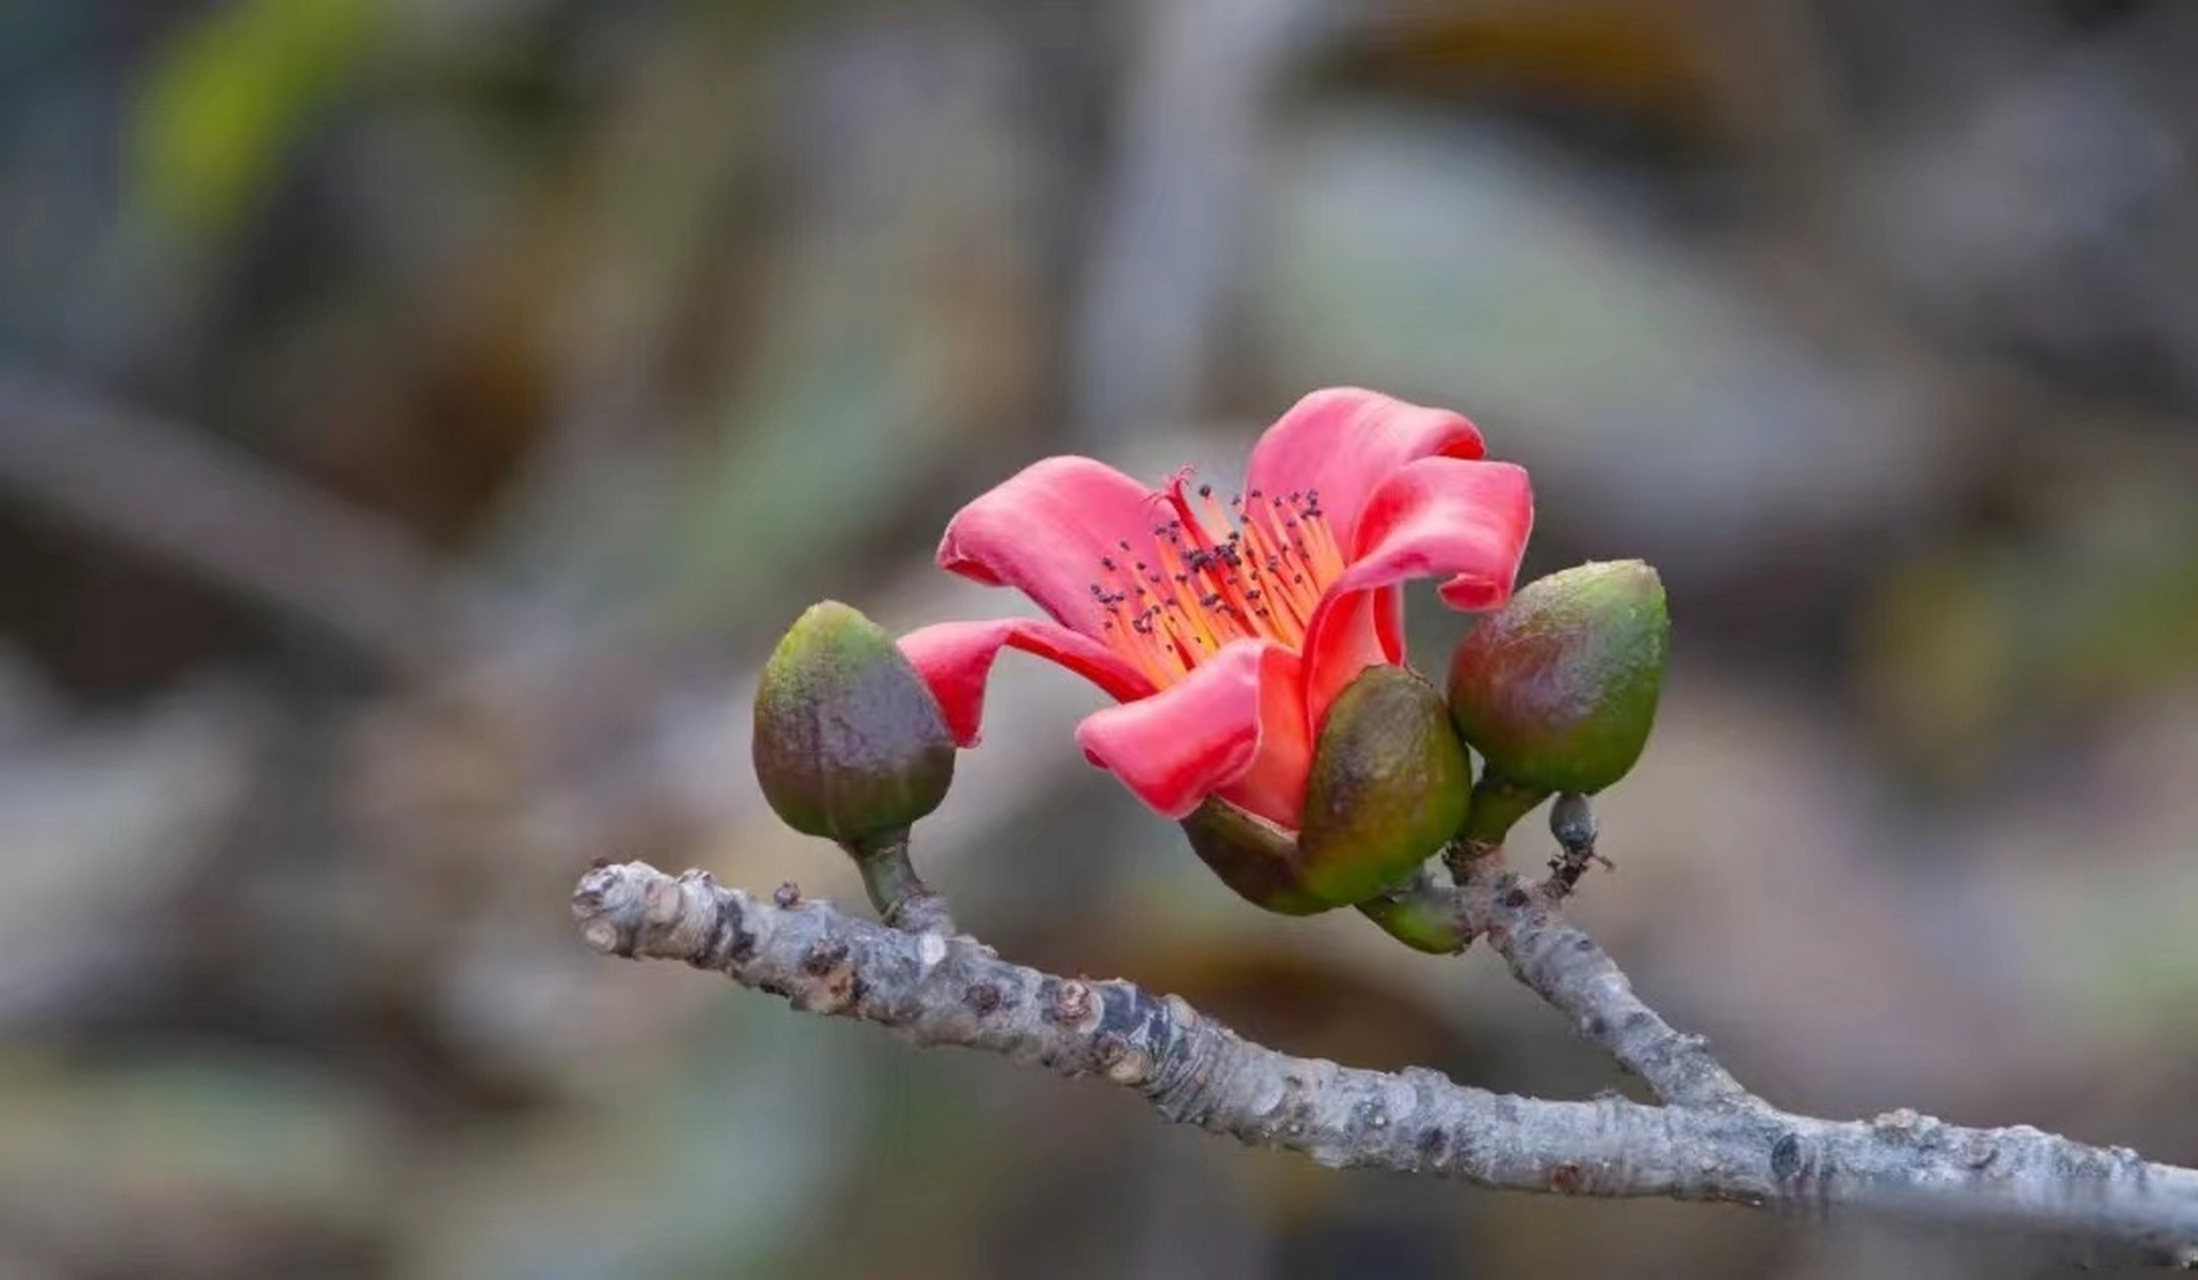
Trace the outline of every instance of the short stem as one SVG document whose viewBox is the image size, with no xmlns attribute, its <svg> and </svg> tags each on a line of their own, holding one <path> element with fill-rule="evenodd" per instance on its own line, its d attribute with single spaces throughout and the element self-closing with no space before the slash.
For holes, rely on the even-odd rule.
<svg viewBox="0 0 2198 1280">
<path fill-rule="evenodd" d="M 1424 868 L 1405 884 L 1357 906 L 1359 911 L 1407 947 L 1430 954 L 1449 955 L 1465 950 L 1475 935 L 1462 919 L 1455 893 L 1439 884 Z"/>
<path fill-rule="evenodd" d="M 1548 791 L 1514 782 L 1491 767 L 1485 769 L 1473 787 L 1468 817 L 1463 831 L 1446 856 L 1455 877 L 1462 883 L 1470 866 L 1500 849 L 1510 829 L 1549 795 Z"/>
<path fill-rule="evenodd" d="M 842 846 L 856 861 L 869 897 L 887 924 L 907 932 L 953 934 L 958 932 L 941 897 L 932 891 L 915 870 L 909 857 L 909 836 L 905 829 L 897 833 L 865 842 L 851 842 Z"/>
</svg>

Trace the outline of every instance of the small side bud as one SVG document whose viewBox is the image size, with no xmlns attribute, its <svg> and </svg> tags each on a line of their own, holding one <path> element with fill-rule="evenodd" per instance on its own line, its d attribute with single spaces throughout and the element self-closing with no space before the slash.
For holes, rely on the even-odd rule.
<svg viewBox="0 0 2198 1280">
<path fill-rule="evenodd" d="M 1309 894 L 1298 881 L 1296 870 L 1297 844 L 1292 834 L 1219 798 L 1210 798 L 1180 823 L 1193 850 L 1224 884 L 1247 901 L 1266 910 L 1285 915 L 1310 915 L 1338 905 Z"/>
<path fill-rule="evenodd" d="M 1470 763 L 1454 731 L 1440 693 L 1418 674 L 1404 667 L 1376 665 L 1366 668 L 1332 703 L 1317 739 L 1299 837 L 1298 880 L 1313 895 L 1336 905 L 1362 903 L 1393 888 L 1457 835 L 1466 817 L 1471 785 Z"/>
<path fill-rule="evenodd" d="M 1568 854 L 1592 849 L 1596 842 L 1598 829 L 1592 810 L 1584 796 L 1568 793 L 1559 797 L 1551 809 L 1549 824 L 1552 835 Z"/>
<path fill-rule="evenodd" d="M 1654 721 L 1667 654 L 1669 630 L 1665 593 L 1655 570 L 1641 560 L 1584 564 L 1529 583 L 1502 609 L 1481 620 L 1455 651 L 1449 682 L 1450 709 L 1460 735 L 1486 759 L 1490 772 L 1532 791 L 1594 794 L 1622 778 L 1638 760 Z"/>
<path fill-rule="evenodd" d="M 1559 795 L 1552 807 L 1549 820 L 1550 829 L 1562 852 L 1551 861 L 1552 877 L 1546 886 L 1558 898 L 1574 890 L 1590 863 L 1599 863 L 1608 868 L 1612 864 L 1596 852 L 1597 823 L 1587 798 L 1574 792 Z"/>
<path fill-rule="evenodd" d="M 795 830 L 836 841 L 853 853 L 897 838 L 941 803 L 950 787 L 957 752 L 937 700 L 890 635 L 850 606 L 828 601 L 810 607 L 788 630 L 764 667 L 754 715 L 754 761 L 758 780 L 769 805 Z"/>
</svg>

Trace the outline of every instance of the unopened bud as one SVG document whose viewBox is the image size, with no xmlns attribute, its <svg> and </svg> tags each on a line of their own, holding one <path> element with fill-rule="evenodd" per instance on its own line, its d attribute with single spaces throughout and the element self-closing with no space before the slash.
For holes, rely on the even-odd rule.
<svg viewBox="0 0 2198 1280">
<path fill-rule="evenodd" d="M 1450 710 L 1461 736 L 1486 759 L 1491 773 L 1538 791 L 1593 794 L 1619 780 L 1637 762 L 1654 721 L 1667 653 L 1669 628 L 1665 593 L 1654 568 L 1638 560 L 1585 564 L 1537 580 L 1520 589 L 1504 608 L 1482 619 L 1455 651 L 1449 682 Z"/>
<path fill-rule="evenodd" d="M 1466 816 L 1471 783 L 1470 764 L 1436 688 L 1405 667 L 1378 665 L 1366 668 L 1332 703 L 1317 739 L 1299 838 L 1298 879 L 1307 891 L 1333 905 L 1359 904 L 1396 886 L 1459 832 Z"/>
<path fill-rule="evenodd" d="M 799 832 L 832 839 L 853 852 L 898 835 L 940 805 L 951 783 L 956 755 L 953 737 L 929 688 L 890 635 L 848 605 L 827 601 L 811 607 L 788 630 L 764 667 L 754 715 L 754 763 L 764 796 L 780 817 Z"/>
</svg>

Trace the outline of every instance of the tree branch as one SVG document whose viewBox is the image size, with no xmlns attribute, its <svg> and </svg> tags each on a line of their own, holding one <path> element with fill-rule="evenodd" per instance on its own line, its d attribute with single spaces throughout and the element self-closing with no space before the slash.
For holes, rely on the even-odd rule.
<svg viewBox="0 0 2198 1280">
<path fill-rule="evenodd" d="M 1295 1057 L 1246 1041 L 1176 997 L 1158 997 L 1128 982 L 1066 979 L 1003 961 L 970 938 L 896 931 L 789 893 L 761 902 L 693 871 L 674 879 L 642 863 L 595 867 L 576 890 L 573 910 L 589 946 L 622 957 L 676 960 L 786 998 L 799 1010 L 878 1022 L 927 1045 L 962 1045 L 1045 1066 L 1064 1075 L 1098 1074 L 1140 1093 L 1167 1119 L 1306 1154 L 1328 1166 L 1381 1168 L 1463 1179 L 1483 1186 L 1580 1195 L 1710 1200 L 1817 1213 L 1849 1209 L 2056 1233 L 2082 1248 L 2090 1260 L 2198 1267 L 2198 1171 L 2144 1162 L 2133 1151 L 2090 1147 L 2031 1128 L 1967 1129 L 1903 1110 L 1865 1122 L 1834 1122 L 1785 1114 L 1744 1093 L 1695 1040 L 1673 1031 L 1639 1002 L 1613 963 L 1542 901 L 1516 899 L 1517 878 L 1498 876 L 1461 894 L 1520 975 L 1679 1104 L 1655 1108 L 1608 1095 L 1589 1102 L 1542 1101 L 1486 1092 L 1416 1067 L 1394 1075 Z"/>
<path fill-rule="evenodd" d="M 1495 859 L 1482 859 L 1456 896 L 1465 926 L 1486 937 L 1521 982 L 1571 1019 L 1577 1029 L 1649 1085 L 1664 1102 L 1675 1105 L 1720 1106 L 1748 1101 L 1747 1091 L 1718 1063 L 1702 1037 L 1679 1032 L 1638 998 L 1625 974 L 1593 940 L 1563 917 L 1557 903 L 1570 886 L 1534 885 L 1497 865 Z"/>
</svg>

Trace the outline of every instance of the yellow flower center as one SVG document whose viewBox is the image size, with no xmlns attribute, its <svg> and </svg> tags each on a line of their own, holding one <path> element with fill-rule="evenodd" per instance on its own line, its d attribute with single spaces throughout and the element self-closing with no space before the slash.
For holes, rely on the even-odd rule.
<svg viewBox="0 0 2198 1280">
<path fill-rule="evenodd" d="M 1162 687 L 1172 684 L 1231 641 L 1248 638 L 1269 639 L 1295 650 L 1302 649 L 1313 612 L 1327 585 L 1343 571 L 1344 563 L 1314 489 L 1285 495 L 1252 491 L 1232 498 L 1225 509 L 1209 485 L 1198 485 L 1193 507 L 1187 471 L 1176 476 L 1162 496 L 1173 516 L 1152 528 L 1150 540 L 1123 538 L 1117 554 L 1101 558 L 1102 575 L 1089 588 L 1106 613 L 1100 637 Z"/>
</svg>

